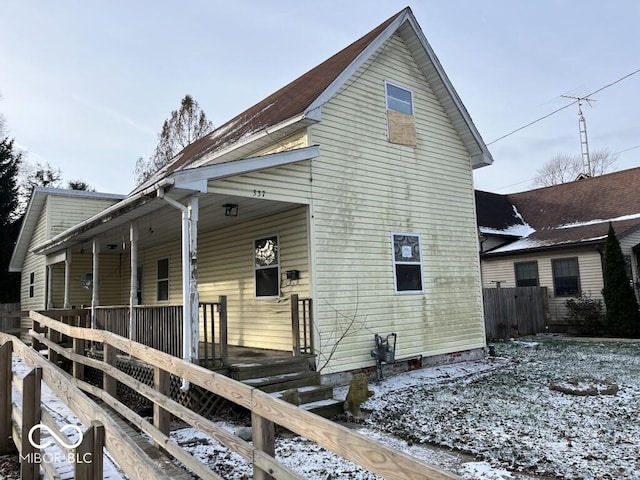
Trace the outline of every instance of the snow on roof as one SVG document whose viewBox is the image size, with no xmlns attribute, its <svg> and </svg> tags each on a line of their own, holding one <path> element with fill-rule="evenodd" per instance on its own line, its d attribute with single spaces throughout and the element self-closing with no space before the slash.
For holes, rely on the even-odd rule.
<svg viewBox="0 0 640 480">
<path fill-rule="evenodd" d="M 581 222 L 575 222 L 568 224 L 559 225 L 557 228 L 562 229 L 572 228 L 598 224 L 628 220 L 640 219 L 640 212 L 635 214 L 625 215 L 613 218 L 607 219 L 595 219 L 587 221 Z"/>
</svg>

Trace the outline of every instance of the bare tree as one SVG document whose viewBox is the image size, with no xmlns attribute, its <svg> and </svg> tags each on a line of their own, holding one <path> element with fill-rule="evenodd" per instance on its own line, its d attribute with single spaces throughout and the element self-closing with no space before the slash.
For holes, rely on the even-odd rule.
<svg viewBox="0 0 640 480">
<path fill-rule="evenodd" d="M 536 175 L 533 181 L 534 185 L 540 187 L 550 186 L 570 182 L 576 180 L 583 171 L 582 160 L 580 156 L 561 153 L 552 158 L 536 171 Z M 614 170 L 613 165 L 617 160 L 617 155 L 612 154 L 608 148 L 593 151 L 590 156 L 590 176 L 599 176 Z"/>
<path fill-rule="evenodd" d="M 188 94 L 182 99 L 180 109 L 172 111 L 170 118 L 165 121 L 158 136 L 158 142 L 154 152 L 147 161 L 142 156 L 137 159 L 134 173 L 137 184 L 143 183 L 162 167 L 166 165 L 186 146 L 209 133 L 213 128 L 212 122 L 207 119 L 206 115 L 197 102 Z"/>
<path fill-rule="evenodd" d="M 74 180 L 69 180 L 67 183 L 67 188 L 73 190 L 78 190 L 91 192 L 95 192 L 95 189 L 93 187 L 83 180 L 76 179 Z"/>
</svg>

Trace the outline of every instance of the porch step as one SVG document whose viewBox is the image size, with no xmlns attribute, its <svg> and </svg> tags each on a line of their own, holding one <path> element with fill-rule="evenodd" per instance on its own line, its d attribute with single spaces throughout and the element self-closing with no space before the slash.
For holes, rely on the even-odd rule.
<svg viewBox="0 0 640 480">
<path fill-rule="evenodd" d="M 288 389 L 320 384 L 320 376 L 319 372 L 309 371 L 299 371 L 297 372 L 288 373 L 257 378 L 250 378 L 242 381 L 242 382 L 265 392 L 270 393 Z"/>
<path fill-rule="evenodd" d="M 231 378 L 241 381 L 285 374 L 310 371 L 309 359 L 304 357 L 293 357 L 289 358 L 275 359 L 268 362 L 257 362 L 237 363 L 230 366 Z"/>
</svg>

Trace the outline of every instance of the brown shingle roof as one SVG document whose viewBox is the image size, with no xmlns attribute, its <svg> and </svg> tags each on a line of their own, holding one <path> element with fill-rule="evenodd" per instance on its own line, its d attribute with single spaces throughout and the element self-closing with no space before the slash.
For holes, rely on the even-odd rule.
<svg viewBox="0 0 640 480">
<path fill-rule="evenodd" d="M 596 219 L 605 220 L 640 213 L 640 167 L 599 176 L 580 180 L 572 182 L 508 195 L 509 200 L 516 206 L 528 224 L 537 230 L 575 223 L 591 221 Z"/>
<path fill-rule="evenodd" d="M 170 165 L 153 176 L 153 180 L 184 167 L 206 154 L 231 144 L 248 135 L 278 124 L 304 112 L 337 77 L 399 16 L 409 9 L 407 8 L 387 20 L 358 40 L 282 88 L 214 130 L 208 135 L 189 145 L 179 153 Z"/>
<path fill-rule="evenodd" d="M 503 254 L 517 251 L 565 246 L 603 241 L 607 234 L 609 221 L 613 224 L 616 234 L 620 238 L 640 228 L 640 197 L 638 193 L 640 184 L 640 167 L 600 176 L 504 196 L 520 213 L 524 219 L 536 231 L 523 239 L 495 250 L 492 254 Z M 482 208 L 484 204 L 478 203 L 478 209 Z"/>
</svg>

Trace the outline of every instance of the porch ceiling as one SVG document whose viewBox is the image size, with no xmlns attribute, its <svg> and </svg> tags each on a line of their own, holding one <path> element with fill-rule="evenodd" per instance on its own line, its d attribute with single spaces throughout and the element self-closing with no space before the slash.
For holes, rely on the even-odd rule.
<svg viewBox="0 0 640 480">
<path fill-rule="evenodd" d="M 143 205 L 112 220 L 79 234 L 72 239 L 45 252 L 50 255 L 58 251 L 69 248 L 74 252 L 86 251 L 91 253 L 93 238 L 99 238 L 100 254 L 119 254 L 129 251 L 129 230 L 131 222 L 138 222 L 138 248 L 142 249 L 171 242 L 179 242 L 181 237 L 181 212 L 161 199 L 154 198 Z M 209 193 L 199 195 L 199 211 L 198 234 L 200 235 L 233 225 L 294 208 L 300 205 L 294 203 Z M 238 204 L 238 217 L 225 216 L 224 204 Z M 180 193 L 174 189 L 170 197 L 182 202 L 191 192 Z"/>
</svg>

